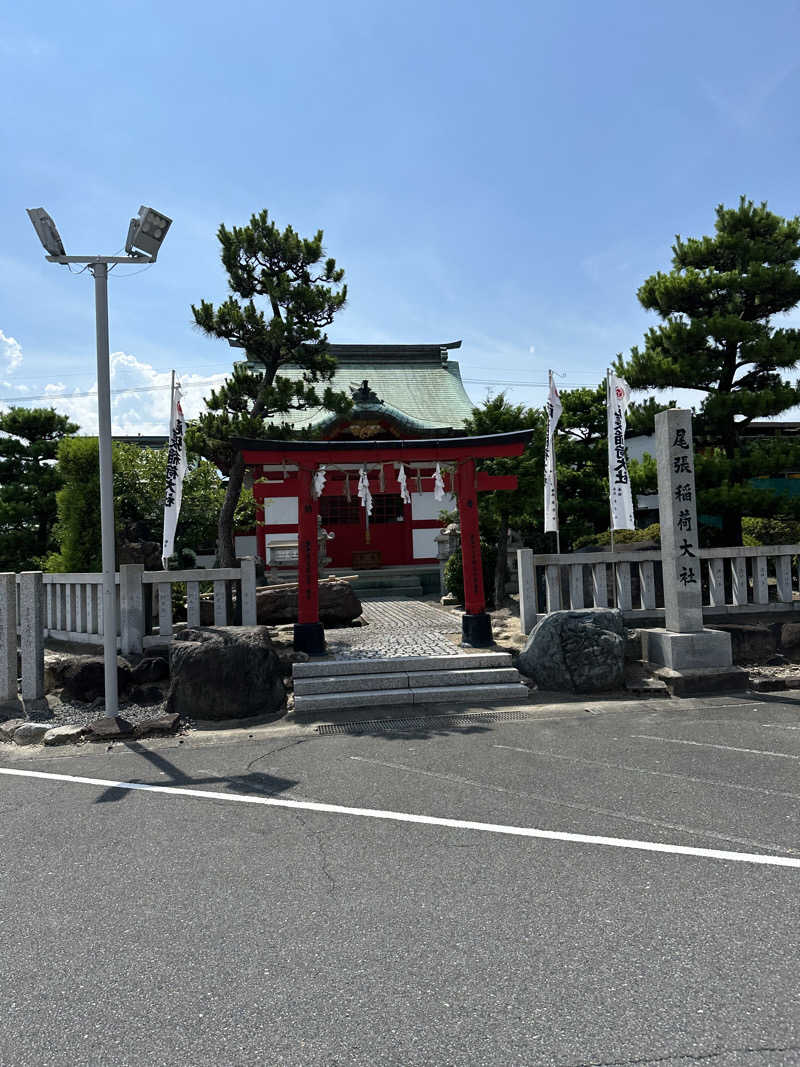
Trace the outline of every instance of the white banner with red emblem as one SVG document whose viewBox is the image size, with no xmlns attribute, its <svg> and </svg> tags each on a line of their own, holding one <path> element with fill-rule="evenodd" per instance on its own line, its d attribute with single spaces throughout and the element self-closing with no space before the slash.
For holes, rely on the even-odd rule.
<svg viewBox="0 0 800 1067">
<path fill-rule="evenodd" d="M 627 409 L 630 397 L 630 388 L 627 382 L 609 370 L 607 390 L 608 444 L 610 509 L 612 530 L 634 530 L 634 514 L 625 443 Z"/>
</svg>

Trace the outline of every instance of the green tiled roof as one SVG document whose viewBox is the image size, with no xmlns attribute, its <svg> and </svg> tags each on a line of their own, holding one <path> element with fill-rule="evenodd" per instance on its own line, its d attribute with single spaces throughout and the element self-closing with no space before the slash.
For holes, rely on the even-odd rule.
<svg viewBox="0 0 800 1067">
<path fill-rule="evenodd" d="M 397 417 L 396 409 L 421 430 L 462 429 L 474 406 L 467 395 L 462 382 L 458 363 L 447 360 L 444 346 L 417 346 L 412 358 L 403 358 L 411 346 L 376 346 L 374 358 L 369 360 L 370 346 L 331 346 L 331 352 L 338 358 L 338 367 L 330 384 L 335 390 L 350 393 L 351 387 L 358 387 L 366 378 L 370 388 L 386 405 L 385 415 Z M 312 428 L 329 421 L 331 413 L 321 408 L 293 414 L 292 425 L 297 429 Z M 369 404 L 354 408 L 354 415 L 375 417 L 381 408 Z M 296 380 L 302 376 L 300 369 L 285 367 L 280 372 L 282 376 Z M 257 370 L 257 365 L 251 364 L 252 369 Z"/>
</svg>

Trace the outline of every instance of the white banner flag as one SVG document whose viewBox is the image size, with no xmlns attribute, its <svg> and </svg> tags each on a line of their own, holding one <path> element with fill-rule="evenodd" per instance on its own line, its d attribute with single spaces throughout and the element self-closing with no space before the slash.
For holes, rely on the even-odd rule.
<svg viewBox="0 0 800 1067">
<path fill-rule="evenodd" d="M 634 515 L 632 497 L 625 447 L 626 421 L 627 409 L 630 396 L 630 388 L 625 380 L 617 377 L 609 370 L 608 377 L 607 401 L 609 473 L 610 507 L 612 530 L 634 530 Z"/>
<path fill-rule="evenodd" d="M 165 569 L 168 565 L 168 559 L 173 553 L 176 528 L 181 505 L 183 481 L 187 468 L 185 437 L 185 421 L 180 401 L 181 396 L 180 387 L 177 383 L 174 388 L 171 414 L 169 448 L 167 461 L 162 554 L 162 562 Z"/>
<path fill-rule="evenodd" d="M 562 405 L 551 371 L 549 377 L 550 384 L 546 408 L 548 419 L 544 463 L 544 532 L 558 532 L 559 528 L 558 515 L 556 469 L 554 442 L 555 430 L 562 413 Z"/>
</svg>

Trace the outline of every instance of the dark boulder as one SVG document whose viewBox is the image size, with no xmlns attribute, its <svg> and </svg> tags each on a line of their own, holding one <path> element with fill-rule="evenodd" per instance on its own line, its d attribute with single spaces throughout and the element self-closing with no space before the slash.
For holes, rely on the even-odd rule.
<svg viewBox="0 0 800 1067">
<path fill-rule="evenodd" d="M 741 622 L 733 623 L 719 623 L 713 622 L 713 629 L 729 633 L 731 638 L 733 663 L 740 665 L 766 663 L 777 651 L 779 634 L 771 627 L 765 624 Z"/>
<path fill-rule="evenodd" d="M 105 696 L 104 663 L 103 657 L 77 656 L 64 670 L 62 676 L 62 699 L 90 703 Z M 124 693 L 130 685 L 131 667 L 122 657 L 117 657 L 117 674 L 118 690 L 120 694 Z"/>
<path fill-rule="evenodd" d="M 168 655 L 151 655 L 144 656 L 131 670 L 130 681 L 132 685 L 151 685 L 169 677 L 169 670 Z"/>
<path fill-rule="evenodd" d="M 326 626 L 347 626 L 362 614 L 361 602 L 349 582 L 337 579 L 326 579 L 319 582 L 319 621 Z M 298 613 L 298 587 L 296 583 L 277 586 L 266 586 L 258 588 L 256 592 L 257 604 L 257 621 L 263 625 L 271 625 L 297 621 Z"/>
<path fill-rule="evenodd" d="M 134 734 L 134 725 L 127 720 L 119 716 L 107 716 L 98 719 L 88 725 L 87 732 L 90 740 L 114 740 L 129 737 Z"/>
<path fill-rule="evenodd" d="M 615 609 L 594 608 L 590 609 L 553 612 L 545 616 L 532 631 L 518 659 L 518 670 L 534 679 L 539 689 L 579 692 L 590 692 L 621 688 L 624 682 L 624 664 L 627 635 L 621 611 Z"/>
<path fill-rule="evenodd" d="M 127 698 L 130 703 L 146 706 L 163 702 L 165 698 L 165 692 L 156 686 L 134 686 L 128 691 Z"/>
<path fill-rule="evenodd" d="M 178 713 L 167 713 L 143 721 L 136 725 L 135 730 L 136 737 L 143 737 L 155 734 L 171 733 L 176 731 L 180 724 Z"/>
<path fill-rule="evenodd" d="M 183 631 L 173 643 L 170 650 L 170 671 L 171 681 L 166 710 L 194 720 L 220 720 L 243 719 L 260 716 L 277 716 L 282 713 L 285 697 L 281 666 L 265 626 L 191 628 Z"/>
</svg>

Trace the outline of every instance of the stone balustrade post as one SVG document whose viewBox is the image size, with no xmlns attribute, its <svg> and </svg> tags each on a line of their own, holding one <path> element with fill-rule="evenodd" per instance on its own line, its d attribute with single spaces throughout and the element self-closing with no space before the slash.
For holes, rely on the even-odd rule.
<svg viewBox="0 0 800 1067">
<path fill-rule="evenodd" d="M 45 696 L 44 677 L 44 642 L 43 577 L 42 572 L 21 572 L 20 577 L 20 640 L 22 664 L 22 697 L 24 702 L 43 700 Z"/>
<path fill-rule="evenodd" d="M 256 573 L 256 562 L 254 557 L 248 557 L 241 560 L 240 568 L 241 622 L 242 626 L 253 626 L 257 624 Z"/>
<path fill-rule="evenodd" d="M 519 588 L 520 623 L 520 632 L 525 635 L 529 634 L 537 622 L 537 591 L 535 585 L 535 573 L 532 549 L 523 548 L 517 550 L 517 564 Z"/>
<path fill-rule="evenodd" d="M 1 573 L 0 578 L 0 706 L 4 711 L 9 710 L 9 705 L 18 705 L 17 682 L 17 623 L 16 578 L 15 573 Z"/>
<path fill-rule="evenodd" d="M 145 609 L 143 580 L 144 564 L 122 564 L 119 569 L 121 654 L 141 654 L 143 650 L 143 641 L 145 630 Z"/>
</svg>

